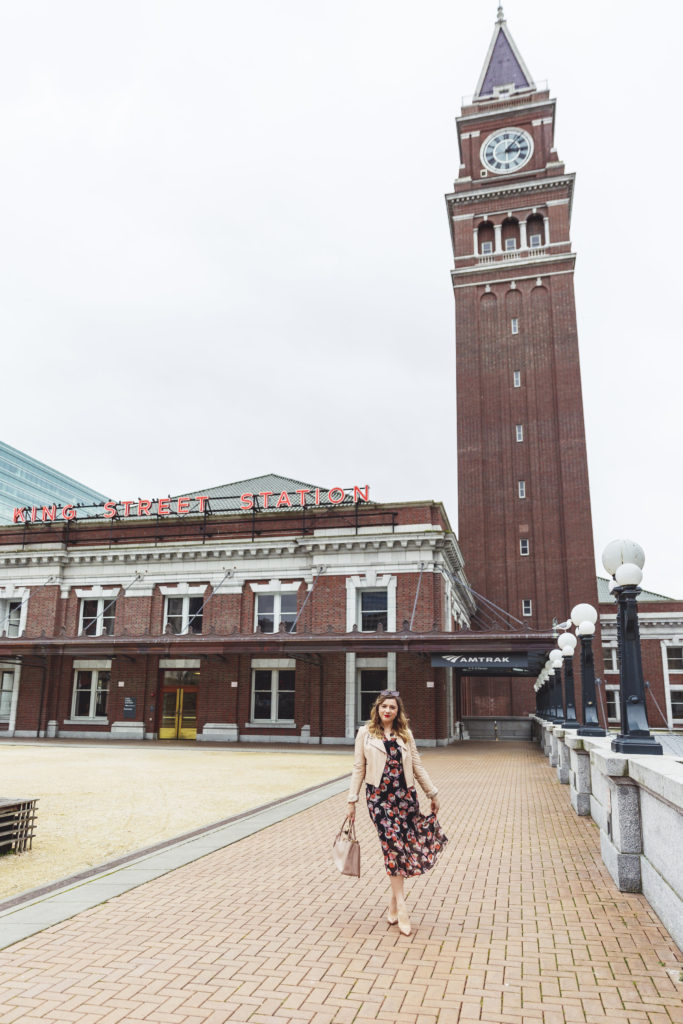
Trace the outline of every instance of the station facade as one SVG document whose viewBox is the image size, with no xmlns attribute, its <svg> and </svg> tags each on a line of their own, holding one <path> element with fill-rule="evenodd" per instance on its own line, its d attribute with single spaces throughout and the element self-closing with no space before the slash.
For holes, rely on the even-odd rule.
<svg viewBox="0 0 683 1024">
<path fill-rule="evenodd" d="M 469 589 L 459 548 L 440 502 L 377 504 L 368 499 L 368 487 L 328 490 L 272 475 L 173 499 L 154 500 L 141 516 L 137 503 L 116 503 L 117 516 L 105 518 L 106 507 L 80 508 L 75 519 L 33 517 L 26 511 L 0 533 L 0 670 L 2 681 L 0 729 L 5 735 L 217 741 L 349 743 L 380 689 L 398 689 L 404 697 L 417 735 L 425 743 L 450 743 L 463 713 L 462 671 L 436 661 L 441 654 L 505 660 L 512 649 L 537 666 L 553 640 L 549 634 L 508 637 L 505 629 L 483 635 L 472 629 L 477 607 Z M 527 681 L 517 712 L 527 713 L 533 709 Z"/>
</svg>

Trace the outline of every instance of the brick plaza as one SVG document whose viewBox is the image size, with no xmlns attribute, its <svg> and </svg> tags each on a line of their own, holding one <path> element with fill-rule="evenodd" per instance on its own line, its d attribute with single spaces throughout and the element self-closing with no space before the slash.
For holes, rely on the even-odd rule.
<svg viewBox="0 0 683 1024">
<path fill-rule="evenodd" d="M 529 743 L 472 743 L 425 753 L 425 762 L 443 797 L 440 818 L 451 840 L 434 872 L 408 885 L 414 933 L 407 939 L 385 923 L 386 885 L 376 836 L 364 811 L 359 817 L 364 869 L 360 880 L 337 877 L 331 865 L 330 842 L 344 812 L 343 794 L 5 949 L 0 954 L 0 1021 L 25 1024 L 222 1024 L 226 1022 L 362 1022 L 374 1020 L 412 1024 L 463 1022 L 683 1022 L 683 957 L 642 896 L 618 893 L 601 862 L 597 830 L 589 819 L 577 818 L 543 755 Z"/>
</svg>

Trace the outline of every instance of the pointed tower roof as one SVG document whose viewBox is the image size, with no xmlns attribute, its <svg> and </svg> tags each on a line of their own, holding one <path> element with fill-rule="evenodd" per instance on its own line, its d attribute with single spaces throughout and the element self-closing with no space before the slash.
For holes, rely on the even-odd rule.
<svg viewBox="0 0 683 1024">
<path fill-rule="evenodd" d="M 533 80 L 508 29 L 501 4 L 498 8 L 497 19 L 490 45 L 474 95 L 475 100 L 494 96 L 499 89 L 506 86 L 516 89 L 526 89 L 534 87 Z"/>
</svg>

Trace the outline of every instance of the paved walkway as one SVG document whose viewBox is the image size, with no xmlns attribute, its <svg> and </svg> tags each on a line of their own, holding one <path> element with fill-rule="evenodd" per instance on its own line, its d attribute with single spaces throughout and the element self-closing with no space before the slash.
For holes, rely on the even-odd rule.
<svg viewBox="0 0 683 1024">
<path fill-rule="evenodd" d="M 613 1022 L 683 1022 L 682 956 L 642 897 L 618 893 L 601 862 L 597 827 L 573 813 L 566 792 L 532 744 L 472 743 L 427 754 L 425 761 L 444 798 L 440 818 L 451 840 L 434 872 L 409 885 L 414 934 L 406 939 L 384 921 L 386 883 L 376 836 L 363 810 L 359 818 L 364 871 L 361 880 L 340 878 L 330 866 L 330 844 L 344 811 L 344 795 L 336 796 L 0 951 L 0 1023 L 5 1024 L 205 1024 L 287 1022 L 419 1024 Z"/>
</svg>

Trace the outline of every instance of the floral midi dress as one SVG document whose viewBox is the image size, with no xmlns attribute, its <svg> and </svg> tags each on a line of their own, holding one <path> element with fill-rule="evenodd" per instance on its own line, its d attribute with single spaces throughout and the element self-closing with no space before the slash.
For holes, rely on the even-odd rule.
<svg viewBox="0 0 683 1024">
<path fill-rule="evenodd" d="M 421 815 L 415 787 L 408 788 L 403 771 L 401 748 L 393 737 L 384 741 L 387 758 L 379 787 L 366 784 L 366 798 L 370 815 L 377 829 L 384 857 L 387 874 L 397 876 L 412 877 L 420 875 L 434 866 L 438 855 L 448 840 L 434 814 Z"/>
</svg>

